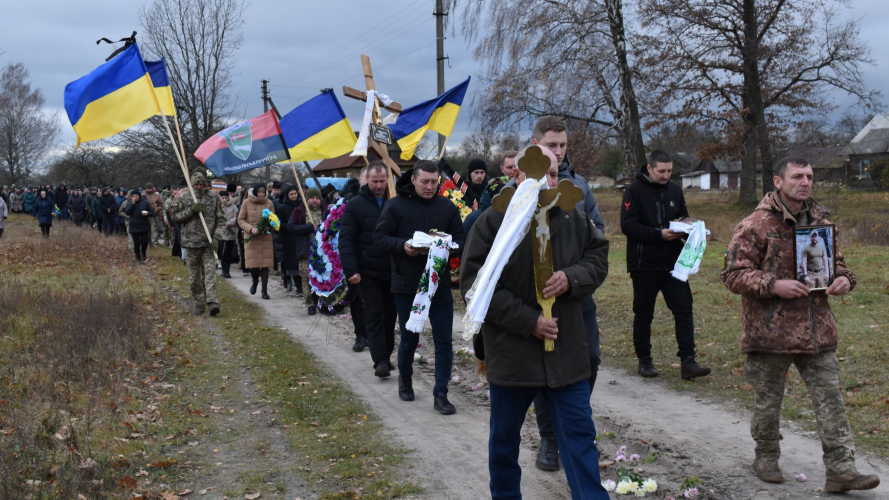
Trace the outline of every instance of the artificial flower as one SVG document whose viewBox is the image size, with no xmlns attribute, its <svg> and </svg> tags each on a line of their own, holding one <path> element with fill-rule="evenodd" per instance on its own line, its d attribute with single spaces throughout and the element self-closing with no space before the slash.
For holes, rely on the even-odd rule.
<svg viewBox="0 0 889 500">
<path fill-rule="evenodd" d="M 638 497 L 645 497 L 645 492 L 642 488 L 638 487 L 637 488 L 634 492 L 635 496 Z"/>
<path fill-rule="evenodd" d="M 657 489 L 657 485 L 656 481 L 651 478 L 646 479 L 648 480 L 643 481 L 641 488 L 642 489 L 646 492 L 655 492 Z"/>
<path fill-rule="evenodd" d="M 626 462 L 627 460 L 625 456 L 626 455 L 620 454 L 615 457 L 615 461 L 618 462 Z"/>
<path fill-rule="evenodd" d="M 687 498 L 693 498 L 697 497 L 699 493 L 698 489 L 696 487 L 688 489 L 682 494 Z"/>
<path fill-rule="evenodd" d="M 797 481 L 801 482 L 805 482 L 807 479 L 807 478 L 804 473 L 801 473 L 797 476 L 796 477 Z"/>
<path fill-rule="evenodd" d="M 633 454 L 629 457 L 628 461 L 634 464 L 638 462 L 640 462 L 639 461 L 641 457 L 637 454 Z"/>
<path fill-rule="evenodd" d="M 461 209 L 460 212 L 461 217 L 465 219 L 465 217 L 469 215 L 472 211 L 470 208 L 466 207 L 465 207 Z"/>
<path fill-rule="evenodd" d="M 471 390 L 474 391 L 481 389 L 484 385 L 484 383 L 480 382 L 479 383 L 472 387 Z"/>
<path fill-rule="evenodd" d="M 614 491 L 617 485 L 613 480 L 609 479 L 607 479 L 601 483 L 604 489 L 609 492 Z"/>
<path fill-rule="evenodd" d="M 615 492 L 622 495 L 634 490 L 631 489 L 631 484 L 634 485 L 636 484 L 628 481 L 622 481 L 618 483 L 615 489 Z"/>
</svg>

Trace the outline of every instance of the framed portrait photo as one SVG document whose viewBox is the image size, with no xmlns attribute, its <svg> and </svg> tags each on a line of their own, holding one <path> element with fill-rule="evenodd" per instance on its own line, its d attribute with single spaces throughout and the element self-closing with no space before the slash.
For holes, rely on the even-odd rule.
<svg viewBox="0 0 889 500">
<path fill-rule="evenodd" d="M 836 249 L 835 226 L 831 224 L 821 225 L 797 226 L 794 231 L 794 254 L 796 258 L 796 276 L 799 281 L 807 286 L 810 291 L 826 290 L 833 281 L 836 275 Z"/>
</svg>

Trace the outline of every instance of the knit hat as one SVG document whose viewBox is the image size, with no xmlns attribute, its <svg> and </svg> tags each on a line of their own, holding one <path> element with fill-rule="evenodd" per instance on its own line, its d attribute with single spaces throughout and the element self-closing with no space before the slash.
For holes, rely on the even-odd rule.
<svg viewBox="0 0 889 500">
<path fill-rule="evenodd" d="M 153 183 L 149 182 L 145 184 L 145 189 L 154 189 L 154 187 Z"/>
<path fill-rule="evenodd" d="M 485 161 L 481 159 L 476 158 L 476 159 L 471 160 L 468 166 L 467 172 L 470 174 L 476 171 L 481 170 L 487 172 L 487 167 Z"/>
<path fill-rule="evenodd" d="M 318 197 L 320 200 L 321 196 L 321 191 L 316 187 L 311 187 L 313 188 L 309 188 L 306 192 L 306 198 L 307 200 L 313 197 Z"/>
<path fill-rule="evenodd" d="M 230 193 L 235 193 L 237 190 L 237 185 L 234 183 L 229 183 L 228 185 L 227 183 L 226 190 Z"/>
<path fill-rule="evenodd" d="M 192 185 L 199 184 L 206 186 L 208 185 L 207 179 L 204 173 L 200 171 L 195 171 L 191 177 L 191 181 Z"/>
<path fill-rule="evenodd" d="M 230 195 L 228 191 L 221 191 L 220 193 L 219 191 L 219 196 L 222 197 L 226 197 L 230 196 Z"/>
</svg>

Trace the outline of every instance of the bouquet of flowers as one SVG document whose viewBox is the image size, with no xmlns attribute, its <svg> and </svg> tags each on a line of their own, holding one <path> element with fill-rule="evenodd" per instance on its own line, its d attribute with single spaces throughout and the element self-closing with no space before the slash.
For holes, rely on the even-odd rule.
<svg viewBox="0 0 889 500">
<path fill-rule="evenodd" d="M 277 216 L 268 209 L 264 209 L 262 212 L 262 217 L 256 225 L 256 229 L 259 231 L 258 234 L 272 234 L 272 231 L 280 231 L 280 221 Z M 251 241 L 255 235 L 251 234 L 244 240 L 245 244 Z"/>
<path fill-rule="evenodd" d="M 458 208 L 462 221 L 472 212 L 472 210 L 463 199 L 463 192 L 456 187 L 455 183 L 451 180 L 447 180 L 442 183 L 438 194 L 447 198 Z"/>
<path fill-rule="evenodd" d="M 338 240 L 341 220 L 345 207 L 344 199 L 340 199 L 330 211 L 328 216 L 317 230 L 311 242 L 309 258 L 309 281 L 313 291 L 320 296 L 328 296 L 339 287 L 344 280 L 344 274 L 338 252 Z"/>
<path fill-rule="evenodd" d="M 50 214 L 54 217 L 58 217 L 61 215 L 61 211 L 59 207 L 56 205 L 54 205 L 52 214 Z"/>
</svg>

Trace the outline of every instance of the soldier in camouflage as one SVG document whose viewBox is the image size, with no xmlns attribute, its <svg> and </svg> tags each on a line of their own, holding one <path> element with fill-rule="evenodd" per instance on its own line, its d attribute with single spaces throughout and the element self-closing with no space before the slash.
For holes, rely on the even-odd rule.
<svg viewBox="0 0 889 500">
<path fill-rule="evenodd" d="M 131 202 L 130 200 L 135 191 L 133 190 L 129 190 L 126 195 L 126 198 L 122 202 L 119 207 L 118 211 L 118 215 L 123 218 L 125 227 L 124 231 L 126 236 L 128 240 L 128 246 L 131 252 L 132 250 L 133 252 L 134 244 L 133 238 L 128 229 L 129 223 L 129 216 L 126 215 L 125 211 Z"/>
<path fill-rule="evenodd" d="M 722 281 L 733 292 L 742 295 L 742 353 L 747 354 L 746 369 L 747 378 L 755 393 L 755 404 L 750 431 L 755 442 L 754 472 L 762 481 L 777 483 L 785 481 L 778 465 L 781 436 L 779 422 L 787 372 L 791 364 L 796 366 L 810 393 L 822 443 L 827 478 L 824 490 L 832 493 L 875 488 L 881 482 L 876 475 L 861 475 L 856 469 L 853 437 L 840 388 L 840 373 L 836 352 L 838 340 L 836 320 L 830 310 L 828 297 L 845 295 L 855 287 L 858 278 L 846 266 L 841 252 L 835 253 L 836 277 L 825 291 L 810 291 L 809 287 L 797 280 L 796 257 L 793 250 L 794 228 L 798 225 L 827 224 L 830 211 L 810 197 L 813 171 L 808 161 L 799 157 L 780 160 L 776 167 L 774 180 L 776 191 L 767 193 L 754 212 L 740 223 L 735 230 L 726 255 L 726 265 L 721 274 Z"/>
<path fill-rule="evenodd" d="M 215 192 L 208 188 L 209 184 L 203 172 L 196 172 L 191 175 L 191 180 L 197 201 L 187 192 L 182 194 L 171 206 L 171 217 L 174 223 L 181 227 L 181 245 L 185 251 L 192 295 L 195 307 L 193 314 L 202 315 L 207 304 L 211 316 L 217 315 L 220 310 L 218 302 L 216 276 L 215 270 L 217 261 L 216 252 L 225 231 L 225 217 L 221 200 Z M 213 242 L 209 242 L 198 214 L 202 213 Z"/>
</svg>

